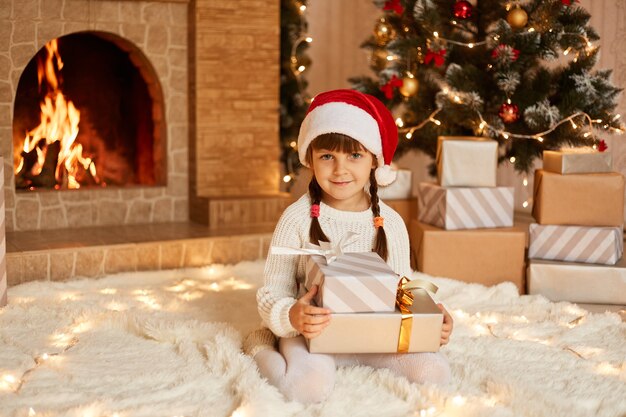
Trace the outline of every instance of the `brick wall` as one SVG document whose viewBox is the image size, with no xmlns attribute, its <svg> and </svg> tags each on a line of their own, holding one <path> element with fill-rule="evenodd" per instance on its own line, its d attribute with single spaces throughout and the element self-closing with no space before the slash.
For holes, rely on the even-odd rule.
<svg viewBox="0 0 626 417">
<path fill-rule="evenodd" d="M 195 0 L 195 14 L 191 19 L 190 53 L 196 55 L 190 60 L 192 67 L 190 72 L 192 103 L 191 115 L 196 141 L 192 144 L 190 167 L 190 194 L 196 197 L 274 195 L 278 193 L 279 179 L 279 148 L 278 143 L 279 121 L 279 65 L 280 41 L 279 2 L 274 0 Z"/>
</svg>

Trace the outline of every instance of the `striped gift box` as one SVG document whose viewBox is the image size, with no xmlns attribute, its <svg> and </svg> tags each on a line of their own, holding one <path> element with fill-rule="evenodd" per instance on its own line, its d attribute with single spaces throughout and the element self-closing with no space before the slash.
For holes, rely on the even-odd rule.
<svg viewBox="0 0 626 417">
<path fill-rule="evenodd" d="M 327 264 L 324 257 L 315 255 L 307 259 L 305 286 L 309 290 L 314 284 L 319 286 L 315 300 L 317 305 L 330 309 L 335 313 L 380 312 L 390 312 L 395 310 L 395 298 L 399 278 L 376 252 L 365 252 L 363 253 L 346 253 L 338 257 L 334 262 Z"/>
<path fill-rule="evenodd" d="M 532 259 L 541 259 L 613 265 L 623 256 L 623 236 L 622 227 L 593 227 L 577 226 L 543 225 L 534 223 L 529 226 L 529 246 L 528 257 Z"/>
<path fill-rule="evenodd" d="M 4 160 L 0 156 L 0 307 L 7 305 L 7 284 L 6 261 L 6 250 L 5 227 L 5 204 L 3 187 L 4 189 Z"/>
<path fill-rule="evenodd" d="M 510 187 L 445 188 L 433 183 L 420 183 L 418 190 L 418 217 L 419 221 L 448 230 L 508 227 L 513 226 L 514 199 L 514 189 Z"/>
</svg>

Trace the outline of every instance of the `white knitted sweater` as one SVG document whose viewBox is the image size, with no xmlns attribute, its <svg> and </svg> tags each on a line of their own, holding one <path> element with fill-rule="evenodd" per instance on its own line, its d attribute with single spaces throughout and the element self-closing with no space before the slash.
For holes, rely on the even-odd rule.
<svg viewBox="0 0 626 417">
<path fill-rule="evenodd" d="M 297 300 L 297 282 L 304 280 L 306 256 L 296 255 L 276 255 L 268 254 L 264 272 L 264 286 L 257 291 L 258 310 L 265 325 L 278 337 L 292 337 L 298 334 L 289 321 L 289 310 Z M 361 237 L 345 249 L 351 252 L 369 252 L 373 250 L 376 232 L 373 223 L 373 215 L 371 209 L 360 212 L 350 212 L 337 210 L 321 202 L 319 221 L 323 231 L 332 242 L 337 242 L 348 232 L 358 233 Z M 302 248 L 309 242 L 310 216 L 310 197 L 306 194 L 285 210 L 277 224 L 272 240 L 272 246 L 280 246 Z M 388 244 L 388 264 L 398 275 L 411 276 L 408 232 L 400 215 L 381 201 L 380 206 L 381 215 L 384 219 L 384 227 Z"/>
</svg>

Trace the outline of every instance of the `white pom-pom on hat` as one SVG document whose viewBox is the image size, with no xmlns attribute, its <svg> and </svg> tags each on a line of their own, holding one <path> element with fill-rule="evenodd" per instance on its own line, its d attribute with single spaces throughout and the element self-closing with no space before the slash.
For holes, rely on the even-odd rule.
<svg viewBox="0 0 626 417">
<path fill-rule="evenodd" d="M 392 115 L 382 102 L 375 97 L 355 90 L 341 89 L 321 93 L 314 98 L 301 125 L 298 140 L 298 149 L 300 162 L 307 167 L 306 156 L 308 148 L 314 139 L 323 134 L 332 133 L 344 134 L 356 140 L 376 157 L 378 167 L 375 173 L 377 183 L 382 186 L 388 185 L 395 180 L 396 172 L 391 169 L 390 165 L 398 143 L 397 127 Z"/>
</svg>

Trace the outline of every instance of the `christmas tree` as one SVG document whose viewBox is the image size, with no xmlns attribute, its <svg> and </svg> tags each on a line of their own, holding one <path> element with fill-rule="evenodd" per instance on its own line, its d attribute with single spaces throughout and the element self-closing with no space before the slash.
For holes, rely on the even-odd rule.
<svg viewBox="0 0 626 417">
<path fill-rule="evenodd" d="M 599 51 L 599 35 L 588 24 L 590 15 L 573 0 L 523 0 L 517 1 L 477 0 L 470 1 L 432 0 L 380 0 L 374 2 L 383 12 L 371 36 L 362 46 L 371 50 L 371 65 L 378 78 L 360 77 L 351 79 L 355 89 L 380 97 L 397 116 L 400 137 L 399 153 L 416 147 L 435 158 L 438 136 L 466 135 L 491 137 L 500 143 L 500 160 L 510 160 L 518 171 L 528 172 L 544 149 L 558 149 L 565 146 L 583 146 L 604 147 L 601 134 L 623 132 L 620 116 L 614 113 L 620 89 L 610 83 L 610 70 L 594 70 Z"/>
<path fill-rule="evenodd" d="M 306 0 L 281 0 L 281 42 L 280 91 L 280 126 L 281 160 L 285 174 L 284 180 L 288 188 L 292 183 L 292 178 L 300 166 L 297 150 L 297 139 L 300 125 L 305 115 L 310 102 L 310 97 L 306 94 L 307 83 L 302 74 L 311 64 L 310 60 L 306 53 L 309 44 L 312 40 L 307 34 L 307 23 L 305 18 Z"/>
</svg>

